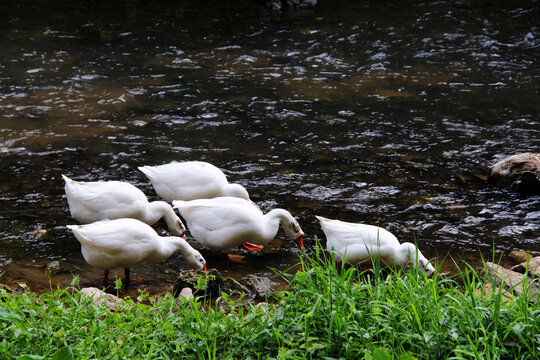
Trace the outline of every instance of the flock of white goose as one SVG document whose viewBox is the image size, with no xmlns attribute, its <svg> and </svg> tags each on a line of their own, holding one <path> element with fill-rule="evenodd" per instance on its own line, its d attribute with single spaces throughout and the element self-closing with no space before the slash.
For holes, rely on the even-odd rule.
<svg viewBox="0 0 540 360">
<path fill-rule="evenodd" d="M 125 267 L 125 285 L 129 287 L 131 266 L 142 261 L 158 261 L 166 259 L 176 252 L 180 252 L 191 268 L 206 270 L 206 262 L 201 254 L 186 241 L 186 228 L 174 209 L 176 209 L 185 221 L 192 237 L 201 244 L 211 248 L 227 249 L 238 246 L 250 251 L 256 251 L 268 244 L 275 238 L 281 225 L 287 236 L 302 250 L 304 233 L 299 224 L 289 212 L 283 209 L 274 209 L 265 214 L 251 201 L 245 188 L 238 184 L 229 184 L 223 172 L 208 162 L 188 161 L 155 166 L 138 167 L 151 181 L 157 194 L 168 202 L 160 201 L 149 202 L 143 192 L 131 184 L 119 181 L 80 182 L 63 175 L 67 199 L 72 217 L 85 225 L 67 225 L 81 244 L 82 255 L 90 265 L 104 270 L 104 283 L 108 284 L 108 270 L 118 267 Z M 345 261 L 354 264 L 376 257 L 389 266 L 411 266 L 431 277 L 435 269 L 413 243 L 400 244 L 396 237 L 384 229 L 371 225 L 349 223 L 317 216 L 327 239 L 327 251 L 334 251 L 338 262 Z M 173 236 L 159 236 L 151 226 L 161 219 L 165 220 L 169 231 Z"/>
</svg>

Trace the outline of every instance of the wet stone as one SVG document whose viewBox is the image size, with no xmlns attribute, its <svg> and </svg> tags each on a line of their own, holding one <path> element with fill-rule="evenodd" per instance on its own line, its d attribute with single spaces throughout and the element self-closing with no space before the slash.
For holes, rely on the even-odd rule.
<svg viewBox="0 0 540 360">
<path fill-rule="evenodd" d="M 269 278 L 264 277 L 260 277 L 252 274 L 240 280 L 240 283 L 249 290 L 249 294 L 255 298 L 265 298 L 268 293 L 270 292 L 272 283 Z"/>
<path fill-rule="evenodd" d="M 212 296 L 218 296 L 220 293 L 220 286 L 223 280 L 221 275 L 217 269 L 211 269 L 207 272 L 200 270 L 187 270 L 181 271 L 177 279 L 173 288 L 173 296 L 178 297 L 183 289 L 187 287 L 193 289 L 193 296 L 195 297 L 200 296 L 205 297 L 209 295 Z"/>
<path fill-rule="evenodd" d="M 488 170 L 488 181 L 511 189 L 518 192 L 525 193 L 540 194 L 540 153 L 521 153 L 509 157 L 494 164 Z"/>
<path fill-rule="evenodd" d="M 248 288 L 247 288 L 239 282 L 234 279 L 228 277 L 223 281 L 222 286 L 222 291 L 228 294 L 232 294 L 235 292 L 247 294 L 250 294 L 250 292 Z"/>
<path fill-rule="evenodd" d="M 530 254 L 525 251 L 511 251 L 509 254 L 510 258 L 519 263 L 521 263 L 526 262 L 526 261 L 531 259 L 532 257 Z"/>
<path fill-rule="evenodd" d="M 317 4 L 317 0 L 264 0 L 265 7 L 273 11 L 290 11 L 298 9 L 315 7 Z"/>
<path fill-rule="evenodd" d="M 55 275 L 61 272 L 63 270 L 59 261 L 52 261 L 46 265 L 46 269 L 45 272 L 50 275 Z"/>
</svg>

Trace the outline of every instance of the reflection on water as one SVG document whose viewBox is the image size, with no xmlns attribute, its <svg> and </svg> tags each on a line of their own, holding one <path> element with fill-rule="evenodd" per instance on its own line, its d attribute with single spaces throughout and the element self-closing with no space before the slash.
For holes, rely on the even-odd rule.
<svg viewBox="0 0 540 360">
<path fill-rule="evenodd" d="M 38 290 L 49 288 L 43 265 L 52 260 L 60 260 L 81 276 L 81 283 L 99 285 L 100 272 L 85 265 L 79 245 L 63 225 L 72 223 L 63 192 L 62 172 L 79 180 L 126 180 L 141 188 L 153 201 L 158 198 L 137 166 L 161 164 L 173 160 L 206 160 L 226 170 L 231 181 L 242 183 L 264 210 L 283 206 L 297 216 L 307 236 L 308 252 L 315 237 L 324 237 L 313 214 L 383 226 L 404 241 L 417 240 L 426 256 L 442 259 L 448 254 L 477 262 L 480 254 L 504 256 L 511 250 L 539 251 L 540 197 L 527 198 L 489 186 L 481 179 L 488 165 L 517 152 L 538 150 L 540 143 L 537 54 L 540 43 L 535 3 L 436 2 L 413 5 L 402 2 L 326 2 L 311 10 L 283 15 L 266 12 L 257 2 L 194 4 L 188 1 L 151 3 L 132 1 L 76 3 L 49 1 L 29 6 L 13 1 L 0 3 L 0 131 L 0 264 L 5 272 L 2 281 L 15 283 L 26 279 Z M 237 278 L 249 272 L 271 275 L 270 267 L 285 269 L 297 262 L 296 251 L 280 231 L 279 239 L 260 255 L 249 255 L 243 264 L 229 263 L 219 252 L 201 249 L 209 264 Z M 134 272 L 144 286 L 171 286 L 175 272 L 186 266 L 179 255 L 165 262 L 135 267 Z M 54 276 L 60 282 L 71 282 L 71 274 Z"/>
</svg>

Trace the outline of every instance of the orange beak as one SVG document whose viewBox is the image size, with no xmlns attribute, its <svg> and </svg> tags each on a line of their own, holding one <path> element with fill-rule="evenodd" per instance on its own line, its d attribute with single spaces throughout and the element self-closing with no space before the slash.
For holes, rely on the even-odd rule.
<svg viewBox="0 0 540 360">
<path fill-rule="evenodd" d="M 300 235 L 294 240 L 298 247 L 302 250 L 304 250 L 303 239 L 303 238 L 305 235 L 305 233 L 303 233 Z"/>
<path fill-rule="evenodd" d="M 205 263 L 202 269 L 202 271 L 206 271 L 204 272 L 208 271 L 207 268 L 206 263 Z"/>
</svg>

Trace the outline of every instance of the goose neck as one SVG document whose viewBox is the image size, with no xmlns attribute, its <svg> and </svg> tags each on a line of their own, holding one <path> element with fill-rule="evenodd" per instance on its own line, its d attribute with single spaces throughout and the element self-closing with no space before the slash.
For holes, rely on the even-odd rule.
<svg viewBox="0 0 540 360">
<path fill-rule="evenodd" d="M 280 209 L 273 209 L 264 216 L 265 238 L 270 238 L 269 242 L 274 238 L 279 230 L 280 225 L 283 227 L 287 222 L 291 216 L 286 210 Z"/>
<path fill-rule="evenodd" d="M 182 236 L 185 232 L 185 227 L 170 205 L 163 201 L 156 201 L 149 203 L 145 216 L 149 223 L 156 223 L 159 219 L 163 217 L 165 221 L 170 232 L 174 235 L 178 236 Z"/>
</svg>

